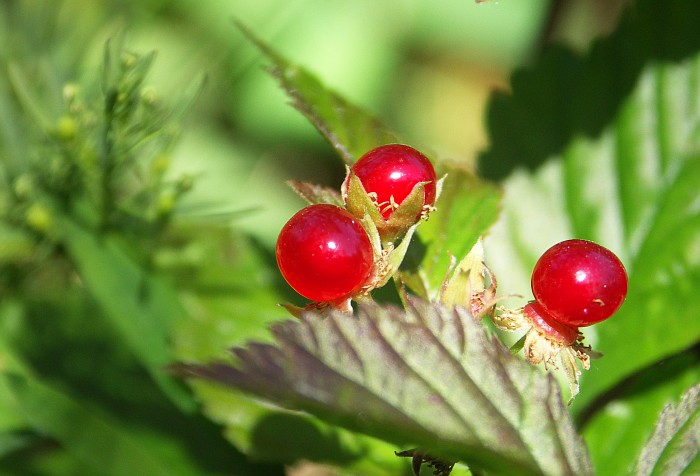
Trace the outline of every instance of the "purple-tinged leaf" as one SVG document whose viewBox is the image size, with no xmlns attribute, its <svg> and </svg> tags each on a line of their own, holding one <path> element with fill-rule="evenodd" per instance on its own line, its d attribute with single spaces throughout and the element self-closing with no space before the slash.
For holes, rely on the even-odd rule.
<svg viewBox="0 0 700 476">
<path fill-rule="evenodd" d="M 472 467 L 504 474 L 591 474 L 591 469 L 586 448 L 576 433 L 555 381 L 509 353 L 496 339 L 488 336 L 483 326 L 463 309 L 452 310 L 413 300 L 409 311 L 372 304 L 360 305 L 357 317 L 333 312 L 323 317 L 311 313 L 305 314 L 300 321 L 289 321 L 273 326 L 274 344 L 253 343 L 233 350 L 236 364 L 181 365 L 176 369 L 185 375 L 207 379 L 241 389 L 288 408 L 307 412 L 331 423 L 386 440 L 403 449 L 416 447 L 424 449 L 430 454 L 463 461 Z"/>
<path fill-rule="evenodd" d="M 287 183 L 289 187 L 310 205 L 313 204 L 330 204 L 342 207 L 344 206 L 343 200 L 340 194 L 337 190 L 327 187 L 307 182 L 293 180 L 289 180 Z"/>
</svg>

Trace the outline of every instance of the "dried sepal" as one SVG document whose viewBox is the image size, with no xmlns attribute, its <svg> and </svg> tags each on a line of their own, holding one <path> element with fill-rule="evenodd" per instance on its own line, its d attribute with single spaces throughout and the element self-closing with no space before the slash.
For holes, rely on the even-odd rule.
<svg viewBox="0 0 700 476">
<path fill-rule="evenodd" d="M 332 311 L 338 311 L 347 314 L 353 314 L 352 303 L 351 305 L 352 300 L 349 296 L 335 301 L 322 302 L 318 301 L 314 301 L 303 307 L 298 306 L 288 303 L 282 303 L 278 304 L 285 309 L 294 317 L 300 319 L 303 314 L 310 311 L 316 312 L 317 314 L 322 315 Z"/>
<path fill-rule="evenodd" d="M 316 184 L 302 181 L 290 180 L 286 182 L 289 187 L 310 205 L 324 203 L 344 207 L 343 199 L 340 193 L 334 189 Z"/>
<path fill-rule="evenodd" d="M 518 343 L 523 342 L 522 348 L 526 360 L 534 365 L 543 364 L 545 370 L 562 370 L 567 380 L 570 392 L 570 398 L 568 402 L 570 404 L 579 392 L 580 372 L 577 360 L 585 371 L 590 368 L 590 359 L 597 355 L 590 347 L 583 344 L 584 336 L 580 331 L 571 329 L 574 337 L 563 336 L 549 328 L 542 329 L 543 323 L 535 320 L 522 308 L 513 310 L 500 308 L 492 317 L 492 321 L 498 328 L 508 331 L 526 331 L 524 338 Z"/>
</svg>

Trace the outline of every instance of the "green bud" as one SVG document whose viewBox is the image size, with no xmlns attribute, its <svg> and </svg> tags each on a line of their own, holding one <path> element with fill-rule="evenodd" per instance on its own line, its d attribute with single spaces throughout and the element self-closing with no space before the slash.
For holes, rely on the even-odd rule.
<svg viewBox="0 0 700 476">
<path fill-rule="evenodd" d="M 31 197 L 35 189 L 35 185 L 32 176 L 26 174 L 22 174 L 15 180 L 13 186 L 15 194 L 21 199 L 27 199 Z"/>
<path fill-rule="evenodd" d="M 33 229 L 41 233 L 45 233 L 48 232 L 52 224 L 52 218 L 48 210 L 40 204 L 34 203 L 27 210 L 25 216 L 26 223 Z"/>
<path fill-rule="evenodd" d="M 135 54 L 127 52 L 123 52 L 121 56 L 121 59 L 122 65 L 125 69 L 129 70 L 134 68 L 137 62 L 138 58 Z"/>
<path fill-rule="evenodd" d="M 146 87 L 141 92 L 141 98 L 144 103 L 149 106 L 153 106 L 157 103 L 158 97 L 156 91 L 150 87 Z"/>
<path fill-rule="evenodd" d="M 157 175 L 161 175 L 167 171 L 170 166 L 170 158 L 165 154 L 159 154 L 152 160 L 151 165 L 151 172 Z"/>
<path fill-rule="evenodd" d="M 57 138 L 61 141 L 66 142 L 70 142 L 76 137 L 77 133 L 77 125 L 75 121 L 72 117 L 68 116 L 62 116 L 58 121 L 55 128 L 55 134 Z"/>
<path fill-rule="evenodd" d="M 190 190 L 193 186 L 193 179 L 191 175 L 186 174 L 182 176 L 181 176 L 177 184 L 178 191 L 182 193 L 182 192 L 186 192 Z"/>
<path fill-rule="evenodd" d="M 74 101 L 74 100 L 77 95 L 78 88 L 76 84 L 71 83 L 69 83 L 63 86 L 63 97 L 66 102 L 66 103 L 70 103 Z"/>
<path fill-rule="evenodd" d="M 156 209 L 158 216 L 164 216 L 170 214 L 174 208 L 175 204 L 175 196 L 171 193 L 168 192 L 161 194 L 158 198 Z"/>
</svg>

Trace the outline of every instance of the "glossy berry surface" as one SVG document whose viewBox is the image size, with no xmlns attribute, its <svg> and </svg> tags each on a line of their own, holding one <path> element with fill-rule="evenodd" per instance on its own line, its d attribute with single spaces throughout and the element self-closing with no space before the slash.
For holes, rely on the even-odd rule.
<svg viewBox="0 0 700 476">
<path fill-rule="evenodd" d="M 616 255 L 609 250 L 591 241 L 574 239 L 558 243 L 546 251 L 538 260 L 533 270 L 531 284 L 536 302 L 552 317 L 560 323 L 573 327 L 581 327 L 588 326 L 607 319 L 619 309 L 627 295 L 628 279 L 624 266 Z"/>
<path fill-rule="evenodd" d="M 424 205 L 433 205 L 436 197 L 436 173 L 429 159 L 415 149 L 406 145 L 398 144 L 388 144 L 373 149 L 365 154 L 353 165 L 352 170 L 362 183 L 367 193 L 375 193 L 384 220 L 388 219 L 394 209 L 391 204 L 400 205 L 418 183 L 426 182 L 424 189 Z"/>
<path fill-rule="evenodd" d="M 309 206 L 296 213 L 282 228 L 277 241 L 276 252 L 277 263 L 284 278 L 299 294 L 313 301 L 332 301 L 347 297 L 360 288 L 367 281 L 373 266 L 373 250 L 368 236 L 359 221 L 343 209 L 333 205 L 319 204 Z"/>
</svg>

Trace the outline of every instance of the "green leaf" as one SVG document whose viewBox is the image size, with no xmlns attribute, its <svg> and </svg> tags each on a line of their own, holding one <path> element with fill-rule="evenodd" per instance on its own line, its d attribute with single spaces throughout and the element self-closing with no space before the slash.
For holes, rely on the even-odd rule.
<svg viewBox="0 0 700 476">
<path fill-rule="evenodd" d="M 575 138 L 581 136 L 593 137 L 601 133 L 618 114 L 620 107 L 634 88 L 642 71 L 648 63 L 664 61 L 677 61 L 694 55 L 700 48 L 700 34 L 696 20 L 700 15 L 700 4 L 693 0 L 640 0 L 631 5 L 613 34 L 594 43 L 587 54 L 581 55 L 562 47 L 550 47 L 528 68 L 517 71 L 512 77 L 511 94 L 494 94 L 488 108 L 488 121 L 492 147 L 480 157 L 480 171 L 489 178 L 503 178 L 515 168 L 525 166 L 533 170 L 550 157 L 561 152 Z"/>
<path fill-rule="evenodd" d="M 575 415 L 600 411 L 596 405 L 624 379 L 700 341 L 700 321 L 695 310 L 700 306 L 700 297 L 696 291 L 700 285 L 700 191 L 697 178 L 700 174 L 700 101 L 700 59 L 696 58 L 677 65 L 659 64 L 647 68 L 612 124 L 596 139 L 577 138 L 564 151 L 559 160 L 552 160 L 533 174 L 515 173 L 505 184 L 504 217 L 485 241 L 487 262 L 499 278 L 500 294 L 523 293 L 529 288 L 529 277 L 536 258 L 556 241 L 574 237 L 590 239 L 611 249 L 621 257 L 629 273 L 629 290 L 626 302 L 614 317 L 593 327 L 582 329 L 593 349 L 604 354 L 581 377 L 581 392 L 572 405 Z M 637 451 L 630 446 L 627 464 L 615 460 L 615 467 L 628 467 Z M 607 460 L 595 460 L 597 468 L 607 468 Z"/>
<path fill-rule="evenodd" d="M 677 406 L 670 406 L 665 407 L 656 426 L 653 434 L 643 449 L 635 473 L 640 476 L 653 475 L 682 474 L 696 474 L 700 467 L 700 402 L 700 383 L 686 392 Z"/>
<path fill-rule="evenodd" d="M 700 68 L 700 59 L 677 66 L 657 65 L 644 73 L 634 93 L 625 104 L 615 124 L 597 142 L 579 141 L 566 152 L 563 172 L 566 206 L 574 235 L 608 243 L 622 256 L 630 276 L 628 299 L 617 315 L 596 327 L 592 334 L 596 347 L 607 356 L 597 362 L 594 371 L 584 377 L 582 404 L 626 376 L 662 358 L 676 353 L 700 340 L 700 323 L 693 309 L 700 304 L 700 296 L 694 291 L 700 283 L 700 210 L 696 207 L 700 197 L 697 181 L 700 171 L 700 142 L 692 135 L 700 123 L 700 106 L 695 99 L 700 92 L 697 79 Z M 638 325 L 643 315 L 644 325 Z"/>
<path fill-rule="evenodd" d="M 407 463 L 393 456 L 394 447 L 386 442 L 334 426 L 306 414 L 277 409 L 246 394 L 208 381 L 193 381 L 192 385 L 198 395 L 206 404 L 204 411 L 208 418 L 225 426 L 224 436 L 250 458 L 255 461 L 275 462 L 290 465 L 304 460 L 344 467 L 338 474 L 357 474 L 382 476 L 388 474 L 407 474 Z"/>
<path fill-rule="evenodd" d="M 271 72 L 278 80 L 292 101 L 293 106 L 301 112 L 316 128 L 337 151 L 348 165 L 352 165 L 359 157 L 369 150 L 379 145 L 398 142 L 396 135 L 387 129 L 380 121 L 325 87 L 316 77 L 303 68 L 289 62 L 261 40 L 242 24 L 238 23 L 240 29 L 272 62 Z"/>
<path fill-rule="evenodd" d="M 3 458 L 15 452 L 29 447 L 38 440 L 37 436 L 27 431 L 9 431 L 0 433 L 0 458 Z"/>
<path fill-rule="evenodd" d="M 169 332 L 176 319 L 181 318 L 185 313 L 179 302 L 177 294 L 160 278 L 145 271 L 128 256 L 114 237 L 106 236 L 99 238 L 67 219 L 61 219 L 60 224 L 63 240 L 70 256 L 74 260 L 83 281 L 123 339 L 166 394 L 184 410 L 194 410 L 194 403 L 184 388 L 165 371 L 166 366 L 174 360 L 168 344 Z"/>
<path fill-rule="evenodd" d="M 14 398 L 10 389 L 6 384 L 5 380 L 0 380 L 0 457 L 17 449 L 31 442 L 32 437 L 24 432 L 27 427 L 27 421 L 15 411 Z M 6 298 L 0 305 L 0 360 L 2 367 L 2 372 L 25 374 L 27 369 L 7 340 L 8 329 L 16 325 L 24 310 L 22 304 L 11 298 Z"/>
<path fill-rule="evenodd" d="M 678 66 L 659 65 L 649 68 L 623 107 L 615 123 L 596 140 L 578 139 L 564 152 L 561 163 L 551 162 L 534 176 L 516 175 L 507 184 L 507 213 L 494 235 L 496 239 L 486 241 L 493 257 L 510 256 L 516 259 L 500 266 L 502 285 L 515 271 L 522 270 L 528 275 L 537 256 L 554 242 L 572 236 L 598 241 L 620 255 L 630 274 L 630 289 L 626 303 L 615 317 L 587 331 L 598 349 L 606 354 L 586 376 L 579 402 L 587 401 L 625 376 L 663 357 L 676 353 L 700 339 L 700 324 L 692 311 L 699 298 L 692 290 L 700 283 L 700 260 L 697 253 L 700 214 L 696 205 L 700 197 L 696 178 L 700 172 L 700 143 L 697 136 L 700 108 L 697 99 L 700 61 L 694 60 Z M 645 325 L 637 325 L 642 315 Z"/>
<path fill-rule="evenodd" d="M 605 469 L 606 474 L 630 474 L 634 463 L 633 459 L 650 436 L 659 415 L 664 407 L 670 403 L 679 400 L 682 394 L 691 386 L 700 381 L 700 358 L 691 349 L 646 369 L 617 386 L 614 398 L 601 403 L 593 414 L 583 415 L 579 418 L 584 428 L 583 434 L 588 444 L 594 466 Z"/>
<path fill-rule="evenodd" d="M 430 297 L 435 298 L 451 267 L 453 257 L 460 260 L 466 256 L 479 239 L 497 219 L 500 211 L 501 191 L 497 186 L 479 179 L 469 172 L 458 168 L 446 168 L 447 173 L 440 196 L 436 203 L 437 210 L 431 212 L 429 220 L 418 228 L 418 238 L 416 243 L 412 245 L 406 260 L 403 276 L 415 291 L 419 291 L 413 283 L 418 275 Z"/>
<path fill-rule="evenodd" d="M 193 468 L 184 467 L 181 461 L 171 459 L 161 459 L 138 443 L 138 439 L 115 423 L 104 417 L 90 411 L 71 398 L 33 379 L 5 374 L 1 377 L 3 384 L 8 386 L 14 397 L 17 410 L 35 429 L 56 439 L 77 457 L 92 466 L 93 470 L 102 474 L 119 475 L 147 474 L 151 475 L 196 474 Z"/>
<path fill-rule="evenodd" d="M 472 467 L 508 474 L 591 474 L 591 469 L 586 448 L 575 432 L 556 382 L 514 356 L 495 339 L 488 337 L 482 325 L 464 310 L 450 310 L 414 300 L 409 311 L 369 304 L 360 306 L 357 316 L 335 313 L 323 317 L 306 313 L 300 322 L 287 322 L 272 327 L 275 344 L 254 343 L 234 350 L 237 364 L 181 365 L 180 372 L 239 388 L 289 408 L 306 411 L 328 422 L 389 441 L 400 449 L 419 447 L 444 457 L 462 460 Z"/>
</svg>

